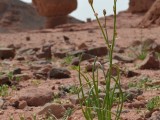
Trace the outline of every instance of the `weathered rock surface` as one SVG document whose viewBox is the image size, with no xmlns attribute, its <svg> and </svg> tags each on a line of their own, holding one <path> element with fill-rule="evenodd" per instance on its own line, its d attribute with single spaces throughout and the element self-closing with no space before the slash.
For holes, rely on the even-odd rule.
<svg viewBox="0 0 160 120">
<path fill-rule="evenodd" d="M 129 5 L 129 11 L 133 13 L 136 13 L 147 12 L 155 1 L 156 0 L 130 0 Z"/>
<path fill-rule="evenodd" d="M 160 60 L 159 60 L 151 53 L 152 54 L 148 54 L 146 58 L 144 60 L 139 66 L 140 69 L 160 69 Z"/>
<path fill-rule="evenodd" d="M 15 50 L 11 48 L 0 48 L 0 59 L 5 59 L 14 58 L 15 56 Z"/>
<path fill-rule="evenodd" d="M 19 0 L 1 0 L 0 3 L 0 26 L 4 28 L 4 32 L 6 31 L 10 31 L 9 29 L 15 29 L 19 30 L 30 29 L 36 29 L 41 27 L 45 20 L 44 18 L 39 16 L 36 12 L 32 5 L 28 4 L 25 3 Z M 10 28 L 8 29 L 9 26 Z"/>
<path fill-rule="evenodd" d="M 136 108 L 144 108 L 146 103 L 143 101 L 136 101 L 131 103 L 127 106 L 130 108 L 133 108 L 131 107 Z"/>
<path fill-rule="evenodd" d="M 135 60 L 134 59 L 120 54 L 118 53 L 116 54 L 114 54 L 113 58 L 120 61 L 127 63 L 131 63 Z"/>
<path fill-rule="evenodd" d="M 40 88 L 29 88 L 22 90 L 19 94 L 19 100 L 23 101 L 22 100 L 26 101 L 28 106 L 41 106 L 47 103 L 48 102 L 50 102 L 53 98 L 53 92 L 49 90 L 42 88 L 44 89 Z"/>
<path fill-rule="evenodd" d="M 160 118 L 160 111 L 156 111 L 152 113 L 152 116 L 147 120 L 159 120 Z"/>
<path fill-rule="evenodd" d="M 77 0 L 32 0 L 34 5 L 36 6 L 36 8 L 40 15 L 48 17 L 57 16 L 62 16 L 66 15 L 70 13 L 77 8 Z"/>
<path fill-rule="evenodd" d="M 67 23 L 67 15 L 77 8 L 77 0 L 32 0 L 34 4 L 35 5 L 37 10 L 40 15 L 47 17 L 46 27 L 56 27 L 54 26 L 58 25 L 62 24 Z"/>
<path fill-rule="evenodd" d="M 70 78 L 70 73 L 71 75 L 70 71 L 66 70 L 68 69 L 62 68 L 55 68 L 51 69 L 51 71 L 49 72 L 49 76 L 50 78 L 61 79 L 66 78 Z"/>
<path fill-rule="evenodd" d="M 0 3 L 0 32 L 4 32 L 21 31 L 30 30 L 43 28 L 46 21 L 46 26 L 53 26 L 56 22 L 58 23 L 62 23 L 60 22 L 59 21 L 60 20 L 57 16 L 57 18 L 56 18 L 52 16 L 47 18 L 47 21 L 45 17 L 39 15 L 35 9 L 32 5 L 32 4 L 25 3 L 19 0 L 1 0 Z M 57 6 L 56 10 L 56 12 L 50 12 L 50 14 L 53 13 L 57 13 L 58 9 L 57 8 L 59 8 L 63 9 L 65 5 L 66 6 L 66 10 L 68 10 L 73 7 L 75 7 L 74 9 L 76 8 L 75 3 L 76 2 L 72 2 L 72 4 L 68 6 L 68 5 L 65 4 L 68 2 L 64 1 L 63 2 L 59 1 L 56 1 L 62 4 L 64 5 Z M 70 16 L 66 16 L 65 19 L 65 23 L 81 23 L 83 22 L 79 20 Z M 57 21 L 54 23 L 52 23 L 52 20 Z M 48 2 L 44 0 L 45 3 L 49 3 Z M 53 9 L 51 6 L 49 9 Z M 46 8 L 42 8 L 44 9 L 48 8 L 47 6 Z M 74 0 L 72 1 L 77 1 L 75 0 Z M 58 18 L 58 21 L 56 19 Z M 73 5 L 75 6 L 70 6 Z M 63 23 L 63 18 L 62 21 Z M 67 13 L 66 15 L 68 15 Z"/>
<path fill-rule="evenodd" d="M 155 24 L 160 25 L 160 0 L 156 0 L 149 10 L 145 15 L 143 19 L 142 20 L 139 25 L 145 27 L 147 27 L 153 24 Z"/>
<path fill-rule="evenodd" d="M 44 106 L 43 107 L 38 113 L 39 115 L 43 115 L 43 114 L 47 115 L 51 114 L 55 116 L 55 117 L 59 119 L 59 118 L 63 117 L 66 110 L 63 106 L 64 105 L 49 103 L 48 103 Z"/>
<path fill-rule="evenodd" d="M 51 47 L 50 45 L 45 45 L 42 47 L 42 51 L 39 53 L 37 55 L 38 58 L 42 58 L 51 59 L 52 58 Z"/>
<path fill-rule="evenodd" d="M 5 75 L 1 75 L 0 78 L 0 85 L 6 84 L 9 85 L 11 84 L 11 81 L 10 81 L 8 76 L 4 74 Z"/>
</svg>

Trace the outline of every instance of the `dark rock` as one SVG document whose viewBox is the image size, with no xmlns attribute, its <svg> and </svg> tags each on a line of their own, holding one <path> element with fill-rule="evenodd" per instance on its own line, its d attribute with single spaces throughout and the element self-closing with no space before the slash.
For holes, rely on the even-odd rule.
<svg viewBox="0 0 160 120">
<path fill-rule="evenodd" d="M 61 59 L 66 57 L 67 55 L 67 53 L 65 52 L 58 51 L 54 53 L 54 57 L 61 58 Z"/>
<path fill-rule="evenodd" d="M 22 61 L 26 59 L 22 56 L 17 56 L 15 59 L 19 61 Z"/>
<path fill-rule="evenodd" d="M 53 46 L 49 45 L 46 45 L 42 47 L 42 52 L 46 53 L 47 55 L 46 56 L 47 58 L 51 58 L 52 56 L 51 51 L 51 47 Z"/>
<path fill-rule="evenodd" d="M 16 108 L 18 108 L 19 104 L 19 101 L 15 101 L 10 105 Z"/>
<path fill-rule="evenodd" d="M 32 74 L 38 79 L 45 79 L 45 81 L 48 77 L 48 73 L 51 69 L 48 65 L 48 67 L 43 67 L 37 71 Z"/>
<path fill-rule="evenodd" d="M 127 106 L 130 108 L 144 108 L 146 103 L 143 101 L 136 101 L 131 103 Z"/>
<path fill-rule="evenodd" d="M 69 37 L 68 37 L 64 35 L 63 37 L 65 42 L 65 43 L 70 44 Z"/>
<path fill-rule="evenodd" d="M 153 54 L 153 53 L 149 54 L 148 54 L 146 58 L 144 60 L 139 66 L 140 69 L 160 69 L 160 62 Z"/>
<path fill-rule="evenodd" d="M 87 60 L 93 58 L 95 58 L 97 55 L 99 57 L 107 55 L 108 51 L 106 47 L 93 47 L 95 48 L 91 48 L 87 50 L 81 50 L 73 51 L 68 53 L 69 56 L 76 56 L 77 57 L 82 55 L 82 59 L 80 60 Z"/>
<path fill-rule="evenodd" d="M 13 74 L 16 75 L 17 74 L 21 74 L 21 68 L 17 68 L 13 70 Z"/>
<path fill-rule="evenodd" d="M 129 70 L 126 72 L 125 71 L 125 76 L 128 78 L 140 75 L 141 74 L 136 72 Z"/>
<path fill-rule="evenodd" d="M 83 43 L 79 45 L 78 48 L 79 49 L 84 50 L 82 49 L 87 49 L 89 47 L 84 43 Z"/>
<path fill-rule="evenodd" d="M 14 78 L 12 78 L 16 80 L 17 78 L 22 81 L 28 80 L 32 78 L 32 76 L 26 73 L 22 74 L 18 74 L 14 75 Z"/>
<path fill-rule="evenodd" d="M 0 59 L 7 59 L 14 58 L 16 54 L 15 55 L 15 50 L 12 48 L 0 48 Z"/>
<path fill-rule="evenodd" d="M 60 104 L 48 103 L 46 105 L 42 107 L 42 108 L 38 113 L 38 115 L 45 115 L 49 116 L 51 113 L 53 115 L 58 119 L 64 116 L 66 110 L 63 106 L 63 105 Z"/>
<path fill-rule="evenodd" d="M 10 44 L 6 47 L 9 48 L 15 49 L 15 45 L 14 44 Z"/>
<path fill-rule="evenodd" d="M 90 54 L 84 53 L 83 53 L 81 57 L 81 61 L 93 59 L 96 57 Z"/>
<path fill-rule="evenodd" d="M 30 41 L 31 39 L 28 35 L 26 38 L 26 41 Z"/>
<path fill-rule="evenodd" d="M 97 47 L 89 48 L 85 53 L 89 54 L 100 57 L 103 56 L 107 55 L 108 54 L 108 50 L 106 46 L 101 46 Z"/>
<path fill-rule="evenodd" d="M 70 78 L 70 74 L 71 74 L 67 69 L 63 68 L 55 68 L 51 69 L 51 71 L 49 73 L 49 77 L 52 78 L 59 79 L 66 78 Z"/>
<path fill-rule="evenodd" d="M 21 90 L 19 94 L 19 100 L 22 101 L 22 100 L 26 101 L 28 106 L 42 106 L 47 103 L 51 101 L 53 98 L 53 92 L 49 90 L 40 88 L 26 88 L 28 89 Z"/>
<path fill-rule="evenodd" d="M 11 81 L 10 81 L 8 76 L 6 75 L 1 75 L 0 78 L 0 85 L 7 84 L 7 85 L 11 85 Z"/>
</svg>

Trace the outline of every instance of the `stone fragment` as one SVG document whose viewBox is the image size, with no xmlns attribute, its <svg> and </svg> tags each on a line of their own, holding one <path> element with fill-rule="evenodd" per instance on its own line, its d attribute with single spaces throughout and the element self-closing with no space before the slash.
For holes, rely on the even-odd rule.
<svg viewBox="0 0 160 120">
<path fill-rule="evenodd" d="M 47 103 L 47 105 L 46 103 L 38 113 L 38 115 L 44 115 L 44 114 L 48 116 L 51 114 L 53 115 L 58 119 L 59 119 L 64 116 L 64 114 L 66 110 L 63 106 L 63 105 L 52 103 Z"/>
<path fill-rule="evenodd" d="M 146 103 L 143 101 L 136 101 L 131 103 L 127 106 L 130 108 L 144 108 Z"/>
<path fill-rule="evenodd" d="M 135 60 L 134 59 L 120 54 L 116 53 L 113 57 L 114 59 L 127 63 L 131 63 Z"/>
<path fill-rule="evenodd" d="M 21 74 L 21 70 L 22 72 L 21 68 L 15 68 L 13 71 L 13 73 L 14 75 L 19 74 Z"/>
<path fill-rule="evenodd" d="M 7 84 L 7 85 L 11 85 L 11 81 L 10 81 L 8 76 L 4 74 L 5 75 L 1 75 L 0 78 L 0 85 Z"/>
<path fill-rule="evenodd" d="M 97 47 L 89 48 L 85 53 L 99 57 L 104 56 L 108 54 L 108 50 L 106 46 L 101 46 Z"/>
<path fill-rule="evenodd" d="M 51 101 L 53 98 L 53 92 L 49 90 L 42 88 L 26 88 L 28 89 L 21 90 L 19 94 L 18 93 L 19 99 L 20 101 L 24 101 L 22 100 L 26 101 L 28 106 L 42 106 L 47 103 Z"/>
<path fill-rule="evenodd" d="M 14 49 L 12 48 L 0 48 L 0 59 L 7 59 L 14 58 L 16 54 Z"/>
<path fill-rule="evenodd" d="M 42 47 L 42 52 L 38 53 L 37 56 L 38 58 L 42 58 L 51 59 L 52 57 L 51 46 L 50 45 L 46 45 Z"/>
<path fill-rule="evenodd" d="M 76 57 L 72 59 L 71 64 L 71 65 L 78 66 L 80 63 L 80 58 L 78 57 Z"/>
<path fill-rule="evenodd" d="M 153 112 L 151 116 L 148 120 L 160 120 L 160 111 L 157 111 Z"/>
<path fill-rule="evenodd" d="M 70 71 L 66 70 L 68 69 L 62 68 L 52 68 L 50 72 L 49 71 L 49 76 L 50 78 L 61 79 L 66 78 L 70 78 L 70 73 L 71 75 Z"/>
<path fill-rule="evenodd" d="M 128 78 L 140 75 L 140 73 L 135 72 L 131 70 L 129 70 L 125 72 L 125 76 Z"/>
<path fill-rule="evenodd" d="M 129 11 L 133 13 L 143 13 L 147 12 L 155 1 L 156 0 L 130 0 L 129 5 Z"/>
<path fill-rule="evenodd" d="M 23 109 L 27 106 L 27 102 L 23 100 L 24 101 L 19 101 L 18 109 Z"/>
<path fill-rule="evenodd" d="M 160 69 L 160 61 L 151 53 L 152 54 L 148 54 L 144 60 L 139 66 L 140 69 Z"/>
</svg>

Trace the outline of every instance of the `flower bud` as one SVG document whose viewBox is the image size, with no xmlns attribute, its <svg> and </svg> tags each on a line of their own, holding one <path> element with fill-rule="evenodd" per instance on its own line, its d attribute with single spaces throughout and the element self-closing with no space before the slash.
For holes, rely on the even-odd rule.
<svg viewBox="0 0 160 120">
<path fill-rule="evenodd" d="M 93 0 L 88 0 L 89 4 L 92 5 L 93 5 Z"/>
<path fill-rule="evenodd" d="M 105 17 L 106 14 L 106 10 L 104 8 L 103 13 Z"/>
</svg>

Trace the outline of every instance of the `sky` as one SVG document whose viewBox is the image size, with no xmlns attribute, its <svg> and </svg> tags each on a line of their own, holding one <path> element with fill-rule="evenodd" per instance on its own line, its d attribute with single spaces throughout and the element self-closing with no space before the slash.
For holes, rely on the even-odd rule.
<svg viewBox="0 0 160 120">
<path fill-rule="evenodd" d="M 88 18 L 95 19 L 95 17 L 93 13 L 89 4 L 88 5 L 88 0 L 78 0 L 78 7 L 76 11 L 75 9 L 75 11 L 71 13 L 71 15 L 81 20 L 85 20 L 84 21 Z M 103 9 L 106 9 L 108 15 L 114 14 L 113 13 L 113 1 L 115 0 L 94 0 L 94 6 L 99 17 L 103 16 Z M 125 10 L 128 8 L 128 4 L 129 0 L 117 0 L 117 12 Z M 20 0 L 22 1 L 30 3 L 32 1 L 30 0 Z"/>
</svg>

